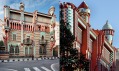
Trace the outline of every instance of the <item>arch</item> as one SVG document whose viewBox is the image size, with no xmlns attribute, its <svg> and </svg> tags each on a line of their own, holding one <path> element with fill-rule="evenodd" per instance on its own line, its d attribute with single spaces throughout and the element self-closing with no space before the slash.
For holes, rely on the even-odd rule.
<svg viewBox="0 0 119 71">
<path fill-rule="evenodd" d="M 15 30 L 16 28 L 16 22 L 15 24 Z"/>
<path fill-rule="evenodd" d="M 27 26 L 27 32 L 28 30 L 28 24 Z"/>
<path fill-rule="evenodd" d="M 41 31 L 41 24 L 39 27 L 39 31 Z"/>
<path fill-rule="evenodd" d="M 19 23 L 19 31 L 20 29 L 21 31 L 20 27 L 21 28 Z"/>
<path fill-rule="evenodd" d="M 12 22 L 13 24 L 13 30 L 14 28 L 14 22 Z"/>
<path fill-rule="evenodd" d="M 10 27 L 12 30 L 12 22 L 10 22 Z"/>
<path fill-rule="evenodd" d="M 30 30 L 31 32 L 32 30 L 32 25 Z"/>
<path fill-rule="evenodd" d="M 42 34 L 41 40 L 44 40 L 44 36 Z"/>
<path fill-rule="evenodd" d="M 9 20 L 7 20 L 7 25 L 9 28 Z"/>
<path fill-rule="evenodd" d="M 24 25 L 24 30 L 26 30 L 26 25 Z"/>
<path fill-rule="evenodd" d="M 19 30 L 19 24 L 17 22 L 17 30 Z"/>
<path fill-rule="evenodd" d="M 29 32 L 30 30 L 30 24 L 29 26 Z"/>
</svg>

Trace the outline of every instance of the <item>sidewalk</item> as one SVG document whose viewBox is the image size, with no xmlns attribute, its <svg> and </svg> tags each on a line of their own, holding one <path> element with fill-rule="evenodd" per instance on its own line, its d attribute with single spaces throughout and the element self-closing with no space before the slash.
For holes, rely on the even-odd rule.
<svg viewBox="0 0 119 71">
<path fill-rule="evenodd" d="M 54 71 L 59 71 L 59 63 L 55 63 L 51 65 L 51 69 Z"/>
<path fill-rule="evenodd" d="M 0 62 L 9 62 L 22 61 L 27 61 L 36 60 L 40 60 L 49 59 L 53 60 L 51 59 L 58 59 L 58 57 L 43 57 L 39 58 L 32 58 L 34 59 L 30 58 L 10 58 L 6 60 L 0 60 Z"/>
</svg>

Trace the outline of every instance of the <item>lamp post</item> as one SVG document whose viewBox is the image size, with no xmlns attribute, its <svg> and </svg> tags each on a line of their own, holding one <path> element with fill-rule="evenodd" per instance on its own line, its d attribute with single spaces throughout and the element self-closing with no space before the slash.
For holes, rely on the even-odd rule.
<svg viewBox="0 0 119 71">
<path fill-rule="evenodd" d="M 33 61 L 34 57 L 33 51 L 35 42 L 32 40 L 32 59 Z"/>
</svg>

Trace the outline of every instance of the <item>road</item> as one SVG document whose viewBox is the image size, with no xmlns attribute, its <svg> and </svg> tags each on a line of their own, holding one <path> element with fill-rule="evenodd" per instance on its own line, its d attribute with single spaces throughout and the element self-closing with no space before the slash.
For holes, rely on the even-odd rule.
<svg viewBox="0 0 119 71">
<path fill-rule="evenodd" d="M 22 61 L 12 62 L 0 63 L 0 71 L 59 71 L 59 59 L 49 60 L 51 59 L 44 59 L 46 60 L 42 60 L 28 61 Z"/>
</svg>

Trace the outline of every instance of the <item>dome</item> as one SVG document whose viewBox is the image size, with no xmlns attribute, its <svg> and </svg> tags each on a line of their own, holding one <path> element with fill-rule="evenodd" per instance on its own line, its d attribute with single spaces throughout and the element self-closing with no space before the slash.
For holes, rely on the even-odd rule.
<svg viewBox="0 0 119 71">
<path fill-rule="evenodd" d="M 108 22 L 108 20 L 105 25 L 104 25 L 102 29 L 114 29 L 112 27 Z"/>
</svg>

